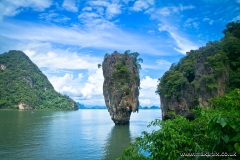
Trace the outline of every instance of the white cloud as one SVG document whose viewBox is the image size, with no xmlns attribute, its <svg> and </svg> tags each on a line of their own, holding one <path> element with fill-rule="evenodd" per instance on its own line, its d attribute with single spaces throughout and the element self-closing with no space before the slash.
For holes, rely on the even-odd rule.
<svg viewBox="0 0 240 160">
<path fill-rule="evenodd" d="M 175 31 L 175 28 L 170 27 L 167 25 L 161 24 L 157 25 L 159 26 L 158 30 L 161 31 L 167 31 L 174 40 L 176 43 L 177 47 L 173 48 L 177 51 L 181 53 L 186 54 L 186 52 L 190 51 L 191 50 L 196 49 L 199 47 L 193 43 L 186 38 L 183 37 L 185 36 L 182 36 Z M 193 24 L 194 27 L 198 27 L 198 24 Z"/>
<path fill-rule="evenodd" d="M 240 15 L 236 16 L 235 19 L 234 17 L 232 21 L 235 21 L 240 20 Z M 240 0 L 239 0 L 239 1 L 240 1 Z"/>
<path fill-rule="evenodd" d="M 53 85 L 55 90 L 63 94 L 66 94 L 72 97 L 82 97 L 81 91 L 78 89 L 81 89 L 83 84 L 83 82 L 81 80 L 83 76 L 82 74 L 79 74 L 77 78 L 74 79 L 73 74 L 66 73 L 63 77 L 56 76 L 52 76 L 48 75 L 49 80 L 52 84 Z"/>
<path fill-rule="evenodd" d="M 82 12 L 78 17 L 78 18 L 83 19 L 85 19 L 89 21 L 90 20 L 100 17 L 101 16 L 93 12 Z"/>
<path fill-rule="evenodd" d="M 192 9 L 194 9 L 196 7 L 192 5 L 185 6 L 181 5 L 180 4 L 179 9 L 182 11 Z"/>
<path fill-rule="evenodd" d="M 214 22 L 214 20 L 212 20 L 208 22 L 210 23 L 208 24 L 212 25 Z"/>
<path fill-rule="evenodd" d="M 177 45 L 177 48 L 173 48 L 177 51 L 183 54 L 187 54 L 185 53 L 191 50 L 198 49 L 198 46 L 194 44 L 188 40 L 184 38 L 184 37 L 177 34 L 173 32 L 169 32 L 172 37 L 175 41 Z"/>
<path fill-rule="evenodd" d="M 168 68 L 169 70 L 169 66 L 170 67 L 172 63 L 168 61 L 160 59 L 161 60 L 157 60 L 157 62 L 155 63 L 157 63 L 159 68 L 167 70 Z"/>
<path fill-rule="evenodd" d="M 209 23 L 211 26 L 214 22 L 214 20 L 212 20 L 209 18 L 204 18 L 203 21 L 209 22 Z"/>
<path fill-rule="evenodd" d="M 160 32 L 163 31 L 167 31 L 168 29 L 167 25 L 162 24 L 158 24 L 158 29 Z"/>
<path fill-rule="evenodd" d="M 76 5 L 75 0 L 64 0 L 63 5 L 62 3 L 62 7 L 63 7 L 67 10 L 73 12 L 78 12 L 78 7 Z"/>
<path fill-rule="evenodd" d="M 167 16 L 171 14 L 171 13 L 175 13 L 179 11 L 178 10 L 177 7 L 164 7 L 160 9 L 156 12 L 159 14 L 163 16 Z"/>
<path fill-rule="evenodd" d="M 89 12 L 90 10 L 89 11 L 90 7 L 92 12 L 92 10 L 95 10 L 95 13 L 99 14 L 103 19 L 111 19 L 117 15 L 122 13 L 121 8 L 121 4 L 116 3 L 114 2 L 110 3 L 106 1 L 91 1 L 87 3 L 91 6 L 89 6 L 84 8 L 85 11 L 87 9 Z"/>
<path fill-rule="evenodd" d="M 134 4 L 132 8 L 132 10 L 137 11 L 141 11 L 146 9 L 150 6 L 149 5 L 146 1 L 141 0 L 137 0 Z"/>
<path fill-rule="evenodd" d="M 77 46 L 83 48 L 94 48 L 108 50 L 112 50 L 120 49 L 124 50 L 129 49 L 133 51 L 141 51 L 141 53 L 160 54 L 159 50 L 160 46 L 155 44 L 158 44 L 159 39 L 153 39 L 149 41 L 146 41 L 146 38 L 134 33 L 129 32 L 125 32 L 117 28 L 111 22 L 109 25 L 108 21 L 104 21 L 100 19 L 96 19 L 89 24 L 86 29 L 78 27 L 59 27 L 52 25 L 44 25 L 28 23 L 20 23 L 22 24 L 14 23 L 4 23 L 0 25 L 0 35 L 10 39 L 15 40 L 24 41 L 23 45 L 29 42 L 35 41 L 36 42 L 46 42 L 64 45 L 72 45 Z"/>
<path fill-rule="evenodd" d="M 141 80 L 141 84 L 140 87 L 141 87 L 139 99 L 141 107 L 142 106 L 149 106 L 149 107 L 153 105 L 158 105 L 159 107 L 160 103 L 160 100 L 158 94 L 157 96 L 155 92 L 157 87 L 158 82 L 157 81 L 159 80 L 155 79 L 154 79 L 148 76 L 145 77 L 145 78 Z"/>
<path fill-rule="evenodd" d="M 102 90 L 103 84 L 103 80 L 104 80 L 103 76 L 102 69 L 97 69 L 97 70 L 91 73 L 90 74 L 87 81 L 86 82 L 84 87 L 81 91 L 81 93 L 82 93 L 84 97 L 89 98 L 97 97 L 101 97 L 102 100 L 103 98 L 103 88 Z"/>
<path fill-rule="evenodd" d="M 92 11 L 92 7 L 85 7 L 81 10 L 84 11 Z"/>
<path fill-rule="evenodd" d="M 0 21 L 3 17 L 8 16 L 14 16 L 20 12 L 25 8 L 30 8 L 36 11 L 42 11 L 46 8 L 50 7 L 51 5 L 51 1 L 49 0 L 40 0 L 42 1 L 36 0 L 1 0 L 0 3 L 0 11 L 1 9 L 0 16 Z"/>
<path fill-rule="evenodd" d="M 65 22 L 70 20 L 72 18 L 67 17 L 63 15 L 58 14 L 58 13 L 51 12 L 49 13 L 44 13 L 40 14 L 39 18 L 42 19 L 46 20 L 46 21 L 61 22 Z"/>
<path fill-rule="evenodd" d="M 103 83 L 104 77 L 103 79 L 102 69 L 97 69 L 97 70 L 89 72 L 88 74 L 84 75 L 81 73 L 77 75 L 79 76 L 74 78 L 73 74 L 69 73 L 67 73 L 63 76 L 56 76 L 48 75 L 48 77 L 50 81 L 53 85 L 56 91 L 57 91 L 63 94 L 66 94 L 75 100 L 85 105 L 105 105 L 103 94 L 102 85 L 103 87 Z M 85 76 L 89 78 L 85 81 L 81 80 Z"/>
<path fill-rule="evenodd" d="M 211 19 L 209 18 L 204 18 L 203 21 L 209 21 Z"/>
<path fill-rule="evenodd" d="M 198 28 L 199 24 L 197 22 L 194 22 L 191 24 L 195 27 L 193 28 Z"/>
<path fill-rule="evenodd" d="M 162 16 L 168 16 L 172 14 L 178 14 L 182 11 L 191 9 L 195 8 L 195 7 L 191 5 L 187 6 L 179 5 L 181 6 L 174 6 L 164 7 L 157 10 L 156 13 Z"/>
<path fill-rule="evenodd" d="M 66 94 L 75 100 L 86 105 L 94 105 L 98 104 L 101 105 L 105 105 L 104 102 L 102 86 L 103 84 L 103 78 L 102 69 L 97 69 L 97 64 L 101 62 L 103 59 L 85 54 L 81 54 L 74 51 L 57 49 L 52 47 L 50 43 L 31 43 L 24 46 L 26 49 L 22 51 L 27 54 L 30 59 L 40 68 L 45 68 L 43 72 L 46 74 L 49 80 L 57 91 L 63 94 Z M 64 75 L 61 74 L 64 73 Z"/>
<path fill-rule="evenodd" d="M 156 32 L 153 30 L 148 30 L 147 33 L 152 34 Z"/>
<path fill-rule="evenodd" d="M 28 50 L 23 50 L 35 64 L 39 67 L 59 68 L 60 69 L 84 69 L 93 70 L 97 68 L 97 64 L 102 61 L 101 60 L 100 58 L 93 57 L 83 54 L 77 54 L 76 52 L 72 52 L 74 53 L 64 50 L 55 50 L 53 49 L 44 53 L 42 52 L 38 53 L 37 54 L 35 50 L 30 50 L 26 49 Z"/>
<path fill-rule="evenodd" d="M 203 2 L 208 3 L 215 3 L 216 4 L 227 3 L 230 1 L 228 0 L 202 0 Z M 237 0 L 237 1 L 238 1 L 239 0 Z"/>
<path fill-rule="evenodd" d="M 121 5 L 115 4 L 108 4 L 106 11 L 106 18 L 109 19 L 110 19 L 115 16 L 119 14 L 121 14 Z"/>
</svg>

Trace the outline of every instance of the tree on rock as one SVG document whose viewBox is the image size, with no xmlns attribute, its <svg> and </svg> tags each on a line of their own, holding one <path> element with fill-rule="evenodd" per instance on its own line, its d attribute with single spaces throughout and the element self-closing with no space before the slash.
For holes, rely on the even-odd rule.
<svg viewBox="0 0 240 160">
<path fill-rule="evenodd" d="M 129 124 L 131 112 L 135 112 L 138 111 L 139 101 L 138 99 L 139 95 L 140 82 L 139 75 L 139 69 L 141 69 L 141 65 L 139 63 L 144 61 L 140 58 L 136 58 L 140 55 L 136 52 L 132 53 L 128 50 L 123 54 L 121 54 L 116 51 L 114 53 L 105 55 L 104 60 L 102 64 L 103 74 L 104 78 L 103 91 L 105 102 L 111 117 L 115 124 Z"/>
</svg>

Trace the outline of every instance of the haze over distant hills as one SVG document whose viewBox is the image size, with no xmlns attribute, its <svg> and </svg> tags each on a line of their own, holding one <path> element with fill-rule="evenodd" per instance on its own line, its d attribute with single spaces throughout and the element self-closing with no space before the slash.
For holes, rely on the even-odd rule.
<svg viewBox="0 0 240 160">
<path fill-rule="evenodd" d="M 79 109 L 107 109 L 106 106 L 97 106 L 99 105 L 93 106 L 85 106 L 85 105 L 78 102 L 76 104 L 78 105 Z M 160 109 L 160 107 L 156 106 L 152 105 L 154 106 L 149 107 L 145 106 L 146 107 L 139 106 L 139 109 Z"/>
</svg>

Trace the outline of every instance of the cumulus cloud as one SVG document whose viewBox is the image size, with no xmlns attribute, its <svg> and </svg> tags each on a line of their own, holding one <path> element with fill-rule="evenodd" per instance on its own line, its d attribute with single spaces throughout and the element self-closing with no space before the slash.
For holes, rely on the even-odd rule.
<svg viewBox="0 0 240 160">
<path fill-rule="evenodd" d="M 63 94 L 66 94 L 75 100 L 86 105 L 96 105 L 96 104 L 100 105 L 104 105 L 104 100 L 102 87 L 103 83 L 103 78 L 102 71 L 103 70 L 100 69 L 93 71 L 85 75 L 82 73 L 79 73 L 77 77 L 74 77 L 72 73 L 67 73 L 63 76 L 58 76 L 48 75 L 48 77 L 53 86 L 54 86 L 55 90 Z M 86 82 L 82 80 L 82 79 L 84 76 L 88 77 Z"/>
<path fill-rule="evenodd" d="M 81 90 L 79 90 L 83 87 L 81 86 L 83 82 L 81 80 L 83 76 L 80 72 L 80 75 L 79 73 L 77 78 L 74 78 L 73 74 L 67 73 L 62 77 L 58 76 L 48 76 L 49 80 L 52 84 L 53 85 L 55 90 L 63 94 L 66 94 L 72 97 L 82 97 Z"/>
<path fill-rule="evenodd" d="M 102 90 L 103 84 L 103 80 L 104 80 L 103 76 L 102 69 L 99 69 L 91 73 L 90 74 L 84 87 L 81 91 L 82 95 L 87 98 L 100 97 L 103 99 L 103 88 Z"/>
<path fill-rule="evenodd" d="M 131 6 L 131 10 L 138 12 L 141 11 L 148 9 L 150 6 L 154 5 L 154 0 L 137 0 L 134 4 L 132 8 Z"/>
<path fill-rule="evenodd" d="M 69 11 L 74 12 L 78 12 L 78 7 L 76 5 L 75 0 L 64 0 L 63 5 L 62 3 L 62 7 Z"/>
<path fill-rule="evenodd" d="M 58 68 L 61 69 L 85 69 L 92 70 L 96 69 L 97 65 L 101 60 L 100 58 L 89 56 L 85 54 L 78 54 L 75 52 L 71 52 L 64 50 L 54 50 L 54 49 L 45 53 L 39 52 L 41 53 L 36 53 L 36 50 L 32 50 L 26 49 L 28 50 L 23 50 L 29 57 L 33 62 L 37 64 L 38 67 Z"/>
<path fill-rule="evenodd" d="M 3 17 L 8 16 L 14 16 L 19 13 L 24 9 L 22 8 L 30 8 L 36 11 L 42 11 L 46 8 L 50 7 L 51 5 L 51 1 L 49 0 L 40 0 L 42 1 L 36 0 L 5 0 L 1 0 L 0 3 L 0 11 L 1 9 L 0 16 L 0 21 Z"/>
<path fill-rule="evenodd" d="M 116 4 L 108 4 L 106 11 L 106 18 L 109 19 L 110 19 L 115 16 L 119 14 L 121 14 L 121 5 L 114 3 Z"/>
<path fill-rule="evenodd" d="M 88 4 L 89 6 L 83 8 L 83 11 L 91 11 L 100 15 L 97 17 L 101 17 L 101 18 L 110 20 L 111 19 L 117 15 L 122 13 L 121 8 L 122 5 L 118 3 L 112 2 L 114 3 L 112 3 L 105 1 L 89 1 Z"/>
<path fill-rule="evenodd" d="M 149 107 L 153 105 L 158 105 L 159 107 L 160 103 L 159 96 L 155 93 L 157 86 L 158 82 L 157 81 L 159 80 L 149 77 L 150 76 L 146 76 L 145 78 L 141 80 L 141 84 L 140 87 L 141 87 L 139 99 L 141 107 L 142 106 L 149 106 Z"/>
<path fill-rule="evenodd" d="M 112 18 L 122 13 L 121 8 L 121 4 L 113 2 L 114 3 L 112 3 L 105 1 L 91 1 L 87 2 L 87 6 L 82 9 L 83 12 L 78 16 L 78 17 L 84 25 L 86 28 L 103 29 L 108 29 L 113 27 L 114 25 L 113 21 L 112 23 L 111 20 Z"/>
<path fill-rule="evenodd" d="M 149 6 L 149 4 L 145 1 L 139 0 L 135 2 L 133 8 L 132 6 L 132 10 L 137 11 L 141 11 L 148 8 Z"/>
</svg>

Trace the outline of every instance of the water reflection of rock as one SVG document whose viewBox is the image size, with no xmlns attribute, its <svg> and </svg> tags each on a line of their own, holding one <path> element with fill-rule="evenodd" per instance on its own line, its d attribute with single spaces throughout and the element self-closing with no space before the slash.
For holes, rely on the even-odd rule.
<svg viewBox="0 0 240 160">
<path fill-rule="evenodd" d="M 103 150 L 104 148 L 104 154 L 102 159 L 106 160 L 110 160 L 115 159 L 121 157 L 123 152 L 125 148 L 127 148 L 131 141 L 129 125 L 114 125 L 106 141 Z"/>
</svg>

